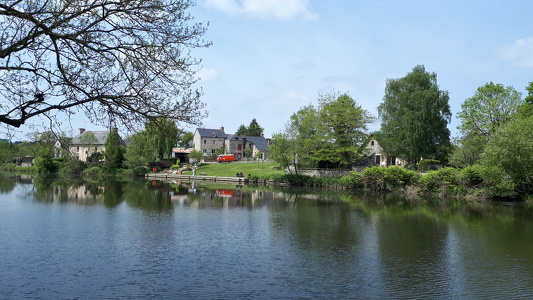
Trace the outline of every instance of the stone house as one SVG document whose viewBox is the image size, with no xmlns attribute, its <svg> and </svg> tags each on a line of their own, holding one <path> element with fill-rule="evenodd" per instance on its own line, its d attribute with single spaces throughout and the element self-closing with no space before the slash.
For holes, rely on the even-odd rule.
<svg viewBox="0 0 533 300">
<path fill-rule="evenodd" d="M 79 134 L 72 139 L 70 143 L 69 150 L 72 156 L 78 160 L 86 162 L 88 157 L 94 153 L 98 152 L 103 153 L 105 149 L 104 145 L 110 131 L 87 131 L 83 128 L 79 128 Z"/>
<path fill-rule="evenodd" d="M 269 147 L 268 141 L 264 137 L 246 136 L 242 137 L 234 135 L 228 135 L 226 142 L 226 152 L 229 154 L 233 154 L 236 160 L 246 157 L 251 158 L 256 157 L 263 160 L 268 158 L 267 151 L 266 151 Z M 247 151 L 248 148 L 251 151 Z"/>
<path fill-rule="evenodd" d="M 224 149 L 227 135 L 224 131 L 224 126 L 219 129 L 213 129 L 197 128 L 195 131 L 193 141 L 195 150 L 203 152 L 204 157 L 211 157 L 215 156 L 217 149 Z"/>
<path fill-rule="evenodd" d="M 383 153 L 383 149 L 379 144 L 377 140 L 372 137 L 368 143 L 364 152 L 372 163 L 378 166 L 389 166 L 396 165 L 401 166 L 406 165 L 404 161 L 398 158 L 394 157 L 388 157 Z"/>
<path fill-rule="evenodd" d="M 223 150 L 227 154 L 233 154 L 236 160 L 240 160 L 245 157 L 257 157 L 260 159 L 267 159 L 267 150 L 269 146 L 268 141 L 263 137 L 244 136 L 244 137 L 233 135 L 235 134 L 226 134 L 224 131 L 224 126 L 219 129 L 210 129 L 200 128 L 196 129 L 193 140 L 195 150 L 203 152 L 205 157 L 213 157 L 215 154 L 217 149 Z M 249 148 L 252 151 L 248 151 Z"/>
</svg>

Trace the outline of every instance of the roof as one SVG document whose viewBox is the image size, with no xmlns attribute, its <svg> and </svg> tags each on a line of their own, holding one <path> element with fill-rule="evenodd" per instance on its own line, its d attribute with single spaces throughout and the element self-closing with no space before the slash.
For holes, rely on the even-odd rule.
<svg viewBox="0 0 533 300">
<path fill-rule="evenodd" d="M 267 140 L 263 137 L 257 136 L 246 136 L 241 138 L 245 138 L 248 141 L 253 143 L 257 149 L 261 150 L 265 150 L 269 148 Z"/>
<path fill-rule="evenodd" d="M 197 130 L 201 137 L 211 137 L 211 138 L 215 137 L 220 138 L 224 138 L 224 140 L 227 136 L 227 135 L 223 130 L 219 129 L 213 129 L 197 128 Z"/>
<path fill-rule="evenodd" d="M 184 153 L 188 154 L 191 153 L 192 150 L 194 150 L 194 148 L 185 148 L 175 147 L 171 150 L 175 153 Z"/>
<path fill-rule="evenodd" d="M 96 145 L 104 145 L 108 135 L 109 135 L 110 131 L 86 131 L 74 137 L 71 142 L 71 145 L 83 145 L 87 144 Z M 96 139 L 96 141 L 88 143 L 83 143 L 82 141 L 82 137 L 88 133 L 90 132 L 93 133 Z"/>
<path fill-rule="evenodd" d="M 229 134 L 227 138 L 231 141 L 240 140 L 245 140 L 254 144 L 257 149 L 261 150 L 265 150 L 269 148 L 268 142 L 267 141 L 264 137 L 254 136 L 237 136 L 233 134 Z"/>
</svg>

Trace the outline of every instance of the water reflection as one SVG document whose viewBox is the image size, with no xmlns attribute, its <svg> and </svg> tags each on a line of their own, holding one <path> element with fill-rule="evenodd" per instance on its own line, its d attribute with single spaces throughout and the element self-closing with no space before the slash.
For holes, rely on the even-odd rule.
<svg viewBox="0 0 533 300">
<path fill-rule="evenodd" d="M 10 178 L 0 194 L 0 236 L 5 242 L 0 250 L 0 298 L 22 298 L 38 290 L 41 298 L 280 298 L 366 299 L 413 298 L 527 298 L 533 296 L 533 208 L 527 204 L 498 204 L 401 197 L 397 195 L 372 195 L 298 189 L 283 189 L 140 180 L 88 182 L 78 179 L 40 177 L 36 178 Z"/>
</svg>

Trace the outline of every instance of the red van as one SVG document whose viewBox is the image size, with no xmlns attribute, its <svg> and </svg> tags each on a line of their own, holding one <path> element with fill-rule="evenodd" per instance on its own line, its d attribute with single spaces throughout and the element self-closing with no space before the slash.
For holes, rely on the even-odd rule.
<svg viewBox="0 0 533 300">
<path fill-rule="evenodd" d="M 220 164 L 220 162 L 230 162 L 234 161 L 234 155 L 230 154 L 225 154 L 227 155 L 219 155 L 217 158 L 217 160 Z"/>
</svg>

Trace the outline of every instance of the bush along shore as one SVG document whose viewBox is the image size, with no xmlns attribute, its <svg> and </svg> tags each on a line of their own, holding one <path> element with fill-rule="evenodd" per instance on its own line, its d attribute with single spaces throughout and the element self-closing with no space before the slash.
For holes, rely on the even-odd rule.
<svg viewBox="0 0 533 300">
<path fill-rule="evenodd" d="M 337 178 L 313 177 L 302 175 L 293 175 L 289 174 L 275 177 L 269 179 L 275 182 L 284 182 L 294 186 L 301 186 L 317 188 L 327 188 L 357 190 L 361 190 L 375 192 L 397 192 L 410 195 L 429 195 L 443 197 L 454 197 L 472 200 L 487 200 L 498 196 L 491 192 L 490 185 L 483 181 L 481 170 L 476 167 L 469 167 L 462 169 L 458 169 L 447 167 L 425 173 L 421 173 L 416 171 L 394 166 L 388 167 L 376 167 L 369 167 L 360 172 L 356 171 L 352 171 L 347 175 Z M 510 197 L 515 199 L 520 197 Z"/>
<path fill-rule="evenodd" d="M 460 169 L 446 167 L 424 173 L 396 166 L 384 167 L 373 166 L 366 168 L 362 171 L 353 171 L 341 177 L 315 177 L 304 175 L 286 174 L 274 162 L 260 164 L 253 163 L 245 164 L 200 164 L 196 170 L 196 174 L 205 173 L 210 176 L 233 176 L 239 169 L 250 184 L 265 184 L 297 186 L 313 188 L 378 192 L 388 193 L 393 192 L 408 195 L 428 195 L 442 197 L 452 197 L 473 200 L 485 200 L 498 198 L 518 200 L 532 198 L 527 190 L 521 189 L 507 176 L 502 176 L 503 180 L 499 182 L 487 182 L 484 178 L 483 169 L 476 165 Z M 49 165 L 39 161 L 34 167 L 15 167 L 11 164 L 5 164 L 0 167 L 6 171 L 37 173 L 50 173 L 81 174 L 85 177 L 100 177 L 104 175 L 117 176 L 143 176 L 150 172 L 150 168 L 126 169 L 116 169 L 110 170 L 100 167 L 80 168 L 72 162 L 65 162 L 54 160 Z M 179 169 L 179 165 L 173 165 L 168 169 L 176 171 Z M 183 170 L 183 174 L 192 174 L 191 169 Z M 159 173 L 163 168 L 152 165 Z"/>
</svg>

